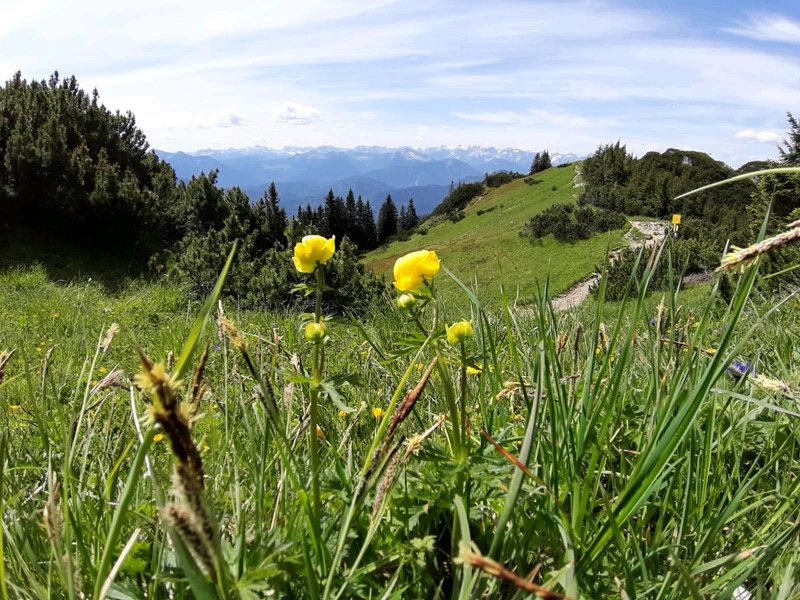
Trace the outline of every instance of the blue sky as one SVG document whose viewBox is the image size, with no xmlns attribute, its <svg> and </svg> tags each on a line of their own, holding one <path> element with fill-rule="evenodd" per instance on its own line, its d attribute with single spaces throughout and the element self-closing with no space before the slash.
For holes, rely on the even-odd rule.
<svg viewBox="0 0 800 600">
<path fill-rule="evenodd" d="M 627 2 L 417 1 L 199 1 L 176 3 L 142 0 L 133 5 L 105 1 L 0 0 L 0 77 L 7 80 L 19 69 L 27 79 L 44 79 L 54 70 L 75 75 L 86 90 L 96 87 L 104 104 L 113 110 L 132 110 L 153 147 L 169 151 L 252 146 L 321 145 L 451 146 L 475 144 L 586 154 L 602 143 L 620 140 L 635 154 L 672 147 L 701 150 L 732 165 L 777 156 L 775 146 L 787 129 L 785 111 L 800 113 L 800 2 L 707 2 L 682 0 L 660 3 Z"/>
</svg>

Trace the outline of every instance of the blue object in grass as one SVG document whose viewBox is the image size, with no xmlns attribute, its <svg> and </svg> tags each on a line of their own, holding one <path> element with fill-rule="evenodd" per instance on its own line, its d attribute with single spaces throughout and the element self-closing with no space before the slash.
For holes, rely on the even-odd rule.
<svg viewBox="0 0 800 600">
<path fill-rule="evenodd" d="M 747 375 L 755 374 L 755 368 L 748 362 L 734 360 L 725 371 L 727 373 L 737 380 Z"/>
</svg>

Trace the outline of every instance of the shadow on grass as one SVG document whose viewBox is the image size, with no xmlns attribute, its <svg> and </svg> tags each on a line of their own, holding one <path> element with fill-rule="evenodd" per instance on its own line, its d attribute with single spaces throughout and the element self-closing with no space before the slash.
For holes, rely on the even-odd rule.
<svg viewBox="0 0 800 600">
<path fill-rule="evenodd" d="M 0 270 L 40 265 L 45 269 L 50 280 L 65 283 L 91 279 L 101 284 L 110 292 L 116 292 L 122 289 L 131 279 L 152 276 L 152 271 L 148 269 L 146 256 L 135 247 L 120 247 L 110 251 L 107 244 L 92 247 L 87 247 L 31 229 L 22 229 L 0 236 Z"/>
</svg>

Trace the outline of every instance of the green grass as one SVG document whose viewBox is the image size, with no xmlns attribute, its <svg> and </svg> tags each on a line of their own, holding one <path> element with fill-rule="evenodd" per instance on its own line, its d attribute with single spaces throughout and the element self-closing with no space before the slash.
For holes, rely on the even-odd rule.
<svg viewBox="0 0 800 600">
<path fill-rule="evenodd" d="M 92 281 L 53 282 L 42 267 L 0 271 L 0 351 L 15 349 L 0 383 L 0 510 L 3 515 L 0 599 L 96 598 L 107 582 L 112 598 L 484 598 L 515 598 L 514 588 L 457 559 L 468 545 L 523 577 L 538 568 L 534 583 L 573 598 L 728 598 L 742 584 L 758 598 L 799 597 L 800 391 L 800 298 L 751 294 L 755 267 L 737 277 L 739 288 L 730 303 L 719 301 L 712 283 L 646 296 L 647 272 L 635 298 L 611 305 L 592 299 L 575 311 L 554 314 L 539 296 L 528 311 L 485 309 L 456 281 L 449 281 L 470 306 L 475 336 L 461 348 L 444 343 L 444 326 L 466 316 L 457 303 L 423 307 L 415 323 L 389 300 L 358 321 L 330 321 L 321 383 L 314 383 L 314 349 L 301 335 L 302 316 L 289 313 L 241 313 L 230 300 L 223 304 L 248 346 L 241 352 L 210 323 L 194 348 L 210 347 L 201 383 L 205 386 L 189 436 L 202 457 L 206 501 L 219 545 L 212 548 L 219 575 L 215 586 L 202 572 L 201 562 L 165 515 L 177 453 L 168 436 L 161 438 L 148 420 L 133 421 L 149 413 L 153 398 L 130 387 L 130 378 L 142 369 L 136 345 L 155 361 L 177 360 L 202 307 L 168 284 L 131 281 L 111 291 Z M 312 473 L 307 409 L 314 385 L 319 396 L 319 472 Z M 749 360 L 758 374 L 788 384 L 782 392 L 725 373 L 732 360 Z M 437 356 L 438 365 L 394 435 L 388 432 L 396 411 Z M 182 393 L 187 398 L 198 359 L 186 363 Z M 520 470 L 489 442 L 482 429 L 528 469 Z M 121 329 L 106 351 L 101 346 L 112 321 Z M 123 370 L 119 386 L 99 383 L 115 369 Z M 311 502 L 314 478 L 320 487 L 321 515 Z M 663 328 L 651 325 L 664 295 Z M 464 374 L 464 364 L 483 366 L 480 374 Z M 277 415 L 268 409 L 270 389 L 277 399 Z M 443 269 L 435 278 L 440 288 L 449 279 Z M 494 291 L 505 304 L 514 299 Z"/>
<path fill-rule="evenodd" d="M 574 166 L 563 168 L 552 168 L 537 175 L 543 182 L 532 186 L 519 179 L 498 188 L 489 189 L 483 198 L 468 205 L 464 219 L 455 223 L 444 219 L 431 226 L 426 235 L 414 235 L 409 239 L 369 253 L 363 260 L 364 264 L 378 272 L 390 275 L 396 258 L 409 252 L 421 249 L 433 250 L 458 277 L 469 282 L 476 280 L 481 300 L 489 307 L 498 309 L 500 276 L 497 267 L 498 258 L 502 266 L 506 288 L 524 304 L 531 303 L 534 297 L 537 279 L 541 281 L 549 274 L 552 294 L 557 295 L 594 272 L 603 262 L 608 248 L 614 249 L 627 244 L 622 238 L 624 230 L 615 231 L 572 244 L 561 244 L 550 235 L 537 245 L 518 235 L 525 223 L 534 215 L 557 203 L 574 203 L 577 188 L 573 188 Z M 449 282 L 443 282 L 449 293 L 457 288 Z"/>
</svg>

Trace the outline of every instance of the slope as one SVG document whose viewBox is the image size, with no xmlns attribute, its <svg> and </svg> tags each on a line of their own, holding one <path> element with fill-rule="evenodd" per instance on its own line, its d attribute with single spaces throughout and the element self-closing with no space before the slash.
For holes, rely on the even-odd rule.
<svg viewBox="0 0 800 600">
<path fill-rule="evenodd" d="M 498 267 L 499 259 L 507 292 L 512 299 L 516 294 L 521 303 L 532 301 L 538 281 L 541 285 L 549 273 L 551 294 L 559 294 L 589 275 L 601 264 L 608 248 L 616 248 L 627 244 L 623 239 L 624 230 L 615 231 L 572 244 L 557 243 L 550 235 L 537 245 L 520 236 L 523 226 L 532 216 L 557 203 L 575 202 L 573 182 L 576 167 L 572 166 L 561 168 L 552 168 L 537 175 L 541 183 L 532 186 L 519 179 L 498 188 L 488 190 L 485 195 L 473 201 L 466 209 L 464 219 L 454 223 L 446 219 L 426 222 L 422 228 L 425 234 L 415 234 L 409 240 L 396 242 L 365 255 L 364 264 L 377 272 L 391 274 L 394 262 L 401 255 L 419 249 L 435 250 L 443 263 L 464 282 L 477 281 L 480 298 L 490 304 L 499 298 L 500 273 Z M 454 284 L 446 277 L 438 277 L 441 286 L 454 290 Z"/>
</svg>

